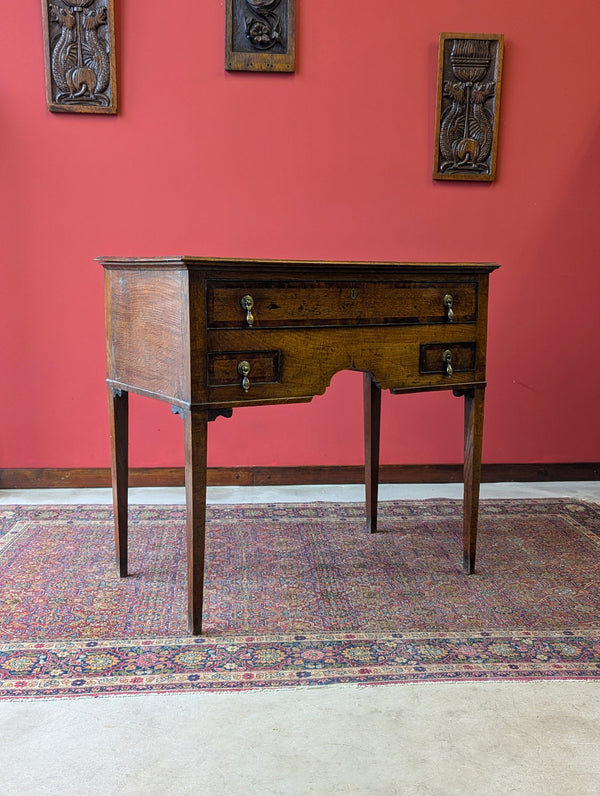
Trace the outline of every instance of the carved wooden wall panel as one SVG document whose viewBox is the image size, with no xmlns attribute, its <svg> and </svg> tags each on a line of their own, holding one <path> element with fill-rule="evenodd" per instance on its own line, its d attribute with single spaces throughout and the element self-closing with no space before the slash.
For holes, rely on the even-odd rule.
<svg viewBox="0 0 600 796">
<path fill-rule="evenodd" d="M 295 68 L 295 0 L 226 0 L 225 66 L 226 70 L 293 72 Z"/>
<path fill-rule="evenodd" d="M 117 112 L 116 72 L 113 0 L 42 0 L 44 31 L 47 101 L 49 110 L 56 112 L 68 112 L 113 114 Z"/>
<path fill-rule="evenodd" d="M 440 33 L 433 177 L 439 180 L 458 180 L 491 181 L 495 179 L 498 141 L 498 129 L 503 51 L 503 34 L 492 34 Z"/>
</svg>

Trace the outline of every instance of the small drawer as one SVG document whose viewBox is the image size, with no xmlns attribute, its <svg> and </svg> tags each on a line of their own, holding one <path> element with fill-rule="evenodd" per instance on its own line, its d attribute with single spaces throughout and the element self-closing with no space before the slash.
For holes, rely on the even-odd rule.
<svg viewBox="0 0 600 796">
<path fill-rule="evenodd" d="M 450 365 L 452 372 L 474 371 L 476 367 L 476 342 L 466 342 L 464 343 L 446 343 L 424 344 L 420 345 L 420 355 L 419 368 L 421 374 L 428 374 L 447 373 L 448 364 Z"/>
<path fill-rule="evenodd" d="M 281 356 L 278 350 L 270 351 L 240 351 L 207 353 L 207 383 L 209 387 L 214 387 L 242 385 L 244 376 L 240 369 L 240 364 L 246 362 L 249 367 L 247 375 L 250 384 L 271 384 L 280 382 L 280 364 Z"/>
</svg>

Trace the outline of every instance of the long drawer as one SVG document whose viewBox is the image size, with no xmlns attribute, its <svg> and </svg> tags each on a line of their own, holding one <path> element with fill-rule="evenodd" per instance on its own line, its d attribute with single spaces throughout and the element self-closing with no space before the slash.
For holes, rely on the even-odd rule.
<svg viewBox="0 0 600 796">
<path fill-rule="evenodd" d="M 477 282 L 457 281 L 440 282 L 390 281 L 356 282 L 334 281 L 316 283 L 293 281 L 285 282 L 208 280 L 206 287 L 207 311 L 207 329 L 223 329 L 346 326 L 474 323 L 477 319 L 478 293 Z"/>
</svg>

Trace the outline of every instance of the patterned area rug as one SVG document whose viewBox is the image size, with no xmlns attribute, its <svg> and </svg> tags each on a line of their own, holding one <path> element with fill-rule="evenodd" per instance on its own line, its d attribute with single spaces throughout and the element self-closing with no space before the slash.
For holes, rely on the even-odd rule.
<svg viewBox="0 0 600 796">
<path fill-rule="evenodd" d="M 363 505 L 322 503 L 280 505 L 209 506 L 204 635 L 191 638 L 186 629 L 184 508 L 155 506 L 131 507 L 130 577 L 119 580 L 114 564 L 112 508 L 101 506 L 0 506 L 0 698 L 18 698 L 260 688 L 339 683 L 373 684 L 442 680 L 598 678 L 600 674 L 600 506 L 571 500 L 482 501 L 476 573 L 466 577 L 461 570 L 462 504 L 455 500 L 387 502 L 379 505 L 379 534 L 366 534 Z"/>
</svg>

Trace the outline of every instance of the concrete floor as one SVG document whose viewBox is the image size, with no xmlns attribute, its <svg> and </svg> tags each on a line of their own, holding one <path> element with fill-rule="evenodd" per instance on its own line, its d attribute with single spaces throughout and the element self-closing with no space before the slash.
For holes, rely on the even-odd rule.
<svg viewBox="0 0 600 796">
<path fill-rule="evenodd" d="M 117 698 L 0 702 L 0 796 L 79 796 L 212 794 L 401 794 L 407 796 L 464 794 L 541 796 L 600 795 L 600 681 L 517 683 L 431 683 L 360 688 L 345 686 L 241 693 L 140 696 Z M 210 488 L 211 502 L 258 502 L 363 499 L 362 487 Z M 567 484 L 488 484 L 482 486 L 482 497 L 573 497 L 600 502 L 600 482 Z M 0 491 L 0 503 L 110 503 L 109 490 L 4 491 Z M 461 496 L 458 485 L 382 486 L 380 500 Z M 130 490 L 132 503 L 183 503 L 183 490 L 134 490 Z"/>
</svg>

